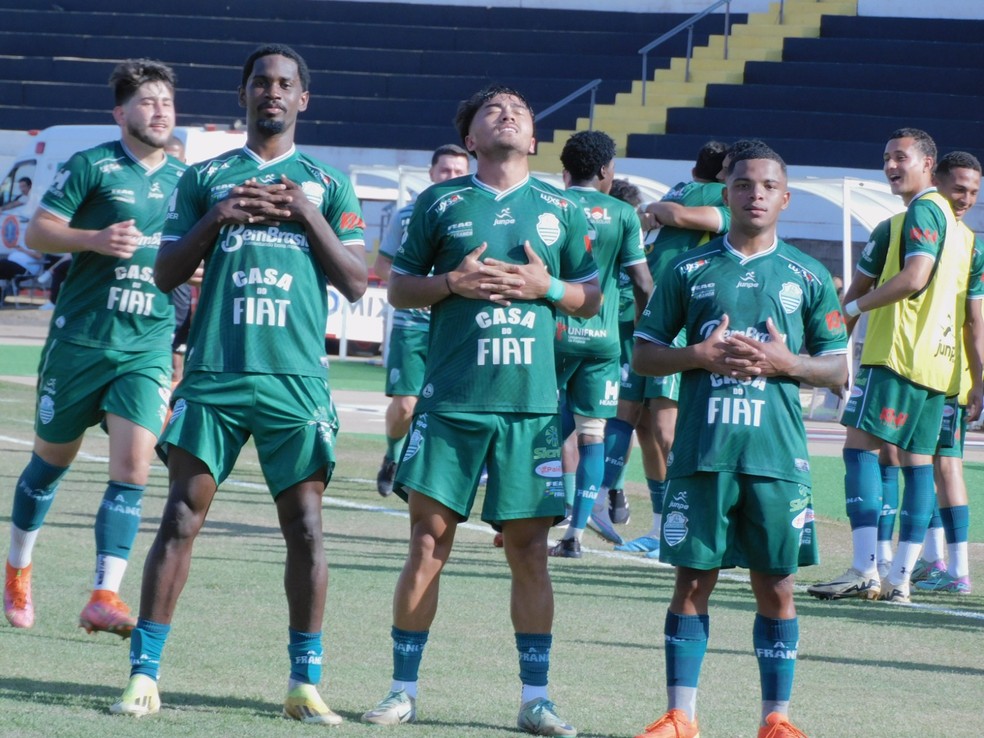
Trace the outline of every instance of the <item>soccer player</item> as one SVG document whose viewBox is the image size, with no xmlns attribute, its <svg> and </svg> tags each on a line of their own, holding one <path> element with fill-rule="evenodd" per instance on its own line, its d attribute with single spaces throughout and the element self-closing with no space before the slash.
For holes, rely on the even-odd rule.
<svg viewBox="0 0 984 738">
<path fill-rule="evenodd" d="M 561 540 L 550 551 L 550 555 L 579 559 L 581 555 L 581 539 L 602 485 L 605 466 L 604 432 L 606 419 L 615 417 L 620 379 L 618 324 L 619 303 L 618 274 L 623 270 L 632 285 L 636 316 L 640 315 L 652 290 L 652 282 L 643 248 L 642 231 L 634 208 L 608 195 L 615 173 L 615 141 L 601 130 L 574 133 L 566 143 L 561 154 L 567 193 L 583 209 L 589 224 L 592 254 L 599 269 L 599 282 L 602 293 L 602 307 L 597 315 L 588 319 L 559 315 L 557 323 L 557 360 L 558 386 L 575 427 L 562 427 L 562 437 L 567 438 L 572 430 L 576 431 L 578 458 L 573 508 L 570 522 Z M 606 514 L 594 523 L 602 536 L 617 544 L 622 540 L 607 519 L 607 490 L 601 502 Z"/>
<path fill-rule="evenodd" d="M 159 286 L 168 291 L 190 278 L 204 258 L 206 268 L 182 384 L 178 387 L 172 416 L 157 445 L 169 471 L 169 492 L 161 523 L 144 568 L 139 619 L 131 640 L 129 684 L 110 711 L 138 717 L 160 711 L 157 683 L 161 657 L 177 601 L 187 579 L 194 542 L 220 483 L 229 475 L 243 445 L 252 436 L 266 483 L 274 500 L 287 551 L 284 580 L 289 612 L 288 647 L 290 670 L 284 716 L 307 723 L 334 725 L 342 721 L 323 701 L 316 688 L 322 672 L 322 626 L 327 584 L 327 566 L 323 547 L 322 496 L 334 468 L 334 442 L 338 425 L 328 385 L 323 333 L 327 318 L 327 284 L 332 283 L 350 302 L 360 298 L 367 286 L 362 217 L 353 188 L 343 174 L 296 150 L 294 143 L 297 116 L 308 106 L 310 74 L 303 58 L 290 47 L 274 44 L 258 47 L 245 61 L 238 97 L 247 117 L 247 146 L 191 167 L 180 182 L 170 209 L 155 274 Z"/>
<path fill-rule="evenodd" d="M 548 528 L 564 516 L 554 354 L 555 310 L 588 318 L 598 311 L 600 300 L 596 268 L 588 250 L 588 226 L 580 207 L 560 191 L 530 177 L 528 158 L 535 144 L 533 111 L 519 91 L 493 84 L 459 104 L 455 123 L 464 145 L 477 159 L 477 174 L 432 186 L 419 196 L 405 241 L 394 262 L 388 297 L 396 308 L 432 307 L 431 342 L 442 351 L 429 353 L 421 396 L 393 488 L 409 505 L 411 527 L 408 556 L 394 592 L 393 679 L 388 695 L 362 718 L 369 723 L 393 725 L 415 721 L 419 663 L 437 607 L 440 574 L 450 554 L 458 522 L 468 519 L 483 467 L 487 464 L 488 476 L 482 519 L 503 531 L 505 555 L 512 575 L 511 609 L 523 687 L 518 727 L 536 735 L 576 735 L 576 730 L 558 716 L 547 692 L 554 596 L 547 568 Z"/>
<path fill-rule="evenodd" d="M 759 666 L 762 695 L 761 738 L 803 737 L 787 718 L 799 636 L 792 586 L 797 567 L 817 562 L 807 444 L 799 398 L 799 383 L 836 387 L 847 379 L 846 336 L 831 276 L 822 265 L 776 237 L 777 220 L 790 199 L 783 160 L 760 141 L 735 154 L 728 171 L 725 199 L 733 214 L 729 234 L 688 252 L 669 265 L 638 327 L 633 363 L 637 373 L 651 375 L 682 372 L 677 439 L 671 460 L 659 558 L 676 566 L 676 581 L 664 628 L 669 711 L 645 728 L 640 738 L 695 738 L 699 733 L 696 715 L 697 684 L 709 633 L 708 603 L 721 568 L 747 566 L 756 603 L 753 643 Z M 686 346 L 674 347 L 674 338 L 686 327 Z"/>
<path fill-rule="evenodd" d="M 423 371 L 426 359 L 430 318 L 429 309 L 394 310 L 386 360 L 386 395 L 392 398 L 385 415 L 386 451 L 376 479 L 377 492 L 384 497 L 391 494 L 396 467 L 396 459 L 410 425 L 418 395 L 422 387 Z M 395 255 L 402 244 L 413 209 L 413 202 L 404 207 L 393 217 L 380 245 L 374 268 L 376 275 L 383 281 L 388 280 Z M 433 184 L 468 174 L 470 154 L 459 146 L 450 143 L 434 150 L 428 174 Z"/>
<path fill-rule="evenodd" d="M 910 575 L 917 560 L 933 508 L 934 492 L 932 456 L 936 451 L 946 395 L 958 392 L 963 310 L 972 253 L 955 221 L 951 206 L 931 185 L 937 150 L 929 134 L 916 128 L 894 130 L 884 150 L 884 169 L 893 193 L 901 196 L 907 207 L 904 217 L 893 222 L 889 250 L 873 290 L 874 278 L 861 276 L 845 293 L 844 313 L 849 322 L 870 311 L 859 371 L 841 421 L 848 428 L 844 447 L 846 507 L 852 530 L 853 562 L 843 575 L 807 588 L 810 594 L 821 599 L 859 598 L 906 602 L 910 599 Z M 877 570 L 877 529 L 881 507 L 881 481 L 877 453 L 885 441 L 898 447 L 905 485 L 900 509 L 902 522 L 898 549 L 887 577 L 882 579 Z M 969 401 L 971 411 L 980 407 L 980 377 Z"/>
<path fill-rule="evenodd" d="M 646 253 L 654 283 L 658 288 L 665 267 L 686 251 L 707 242 L 716 235 L 727 232 L 731 215 L 723 200 L 723 167 L 728 151 L 723 143 L 711 141 L 701 147 L 692 170 L 692 181 L 678 183 L 660 201 L 643 205 L 640 215 L 644 228 L 659 228 L 656 238 Z M 613 460 L 613 466 L 606 469 L 604 491 L 628 448 L 633 428 L 641 426 L 640 437 L 651 436 L 654 442 L 644 444 L 642 449 L 655 449 L 655 454 L 644 455 L 644 468 L 650 495 L 653 519 L 650 530 L 635 539 L 616 546 L 616 550 L 644 553 L 648 557 L 658 559 L 661 521 L 666 482 L 666 461 L 673 443 L 680 378 L 676 375 L 644 378 L 630 372 L 623 379 L 622 388 L 625 398 L 617 418 L 609 423 L 614 439 L 606 457 Z M 677 338 L 677 346 L 684 345 L 685 335 Z M 649 414 L 643 422 L 643 413 Z"/>
<path fill-rule="evenodd" d="M 967 420 L 967 407 L 973 388 L 972 376 L 980 376 L 980 370 L 974 370 L 975 351 L 967 351 L 960 365 L 959 395 L 948 396 L 943 417 L 943 426 L 933 459 L 937 498 L 950 553 L 952 571 L 948 572 L 941 553 L 924 553 L 912 571 L 911 581 L 919 590 L 964 593 L 970 592 L 969 570 L 967 553 L 968 499 L 963 475 L 962 460 Z M 969 278 L 958 285 L 955 323 L 964 325 L 965 340 L 968 346 L 982 339 L 976 332 L 982 330 L 981 301 L 984 284 L 981 280 L 983 252 L 974 246 L 975 237 L 961 219 L 976 202 L 980 184 L 980 162 L 967 152 L 953 152 L 941 158 L 932 177 L 939 192 L 950 204 L 960 232 L 965 236 L 965 248 L 974 248 L 974 253 Z M 876 226 L 858 266 L 858 271 L 869 284 L 860 286 L 861 294 L 873 285 L 876 276 L 883 271 L 892 236 L 901 236 L 902 213 Z M 933 534 L 932 527 L 926 537 L 927 547 Z M 898 453 L 894 446 L 886 444 L 882 447 Z M 880 566 L 884 557 L 880 550 L 878 557 Z"/>
<path fill-rule="evenodd" d="M 59 485 L 79 451 L 86 428 L 104 422 L 109 438 L 109 481 L 95 519 L 96 571 L 91 598 L 78 621 L 88 632 L 105 631 L 128 637 L 135 621 L 118 593 L 140 520 L 142 499 L 156 439 L 167 410 L 171 372 L 170 341 L 174 320 L 170 299 L 153 284 L 154 264 L 170 196 L 185 166 L 163 152 L 175 124 L 175 76 L 170 68 L 154 60 L 128 60 L 116 66 L 108 82 L 115 95 L 114 119 L 121 129 L 121 138 L 73 155 L 59 171 L 27 228 L 26 243 L 31 249 L 47 253 L 74 253 L 71 269 L 57 303 L 42 356 L 32 457 L 15 485 L 3 611 L 13 627 L 30 628 L 35 620 L 31 589 L 33 548 Z"/>
</svg>

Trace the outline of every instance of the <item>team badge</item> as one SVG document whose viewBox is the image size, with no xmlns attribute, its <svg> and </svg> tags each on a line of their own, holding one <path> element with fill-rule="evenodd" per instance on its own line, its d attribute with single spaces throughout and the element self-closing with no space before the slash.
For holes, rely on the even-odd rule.
<svg viewBox="0 0 984 738">
<path fill-rule="evenodd" d="M 55 414 L 54 401 L 49 395 L 44 395 L 39 399 L 38 410 L 38 417 L 42 424 L 49 424 L 53 419 Z"/>
<path fill-rule="evenodd" d="M 681 543 L 687 536 L 689 531 L 688 526 L 688 518 L 680 512 L 672 512 L 664 518 L 663 529 L 663 538 L 670 546 L 675 546 Z"/>
<path fill-rule="evenodd" d="M 394 367 L 390 371 L 389 377 L 390 383 L 394 384 L 398 382 L 400 377 L 401 373 L 399 368 Z"/>
<path fill-rule="evenodd" d="M 559 220 L 553 213 L 544 213 L 539 215 L 538 221 L 536 227 L 537 232 L 540 237 L 547 246 L 552 246 L 559 238 L 561 233 Z"/>
<path fill-rule="evenodd" d="M 779 296 L 780 303 L 787 314 L 791 314 L 798 310 L 802 303 L 803 294 L 803 290 L 798 284 L 790 282 L 785 282 L 782 286 Z"/>
<path fill-rule="evenodd" d="M 426 430 L 427 426 L 427 415 L 423 414 L 417 418 L 412 431 L 403 456 L 403 461 L 407 461 L 417 454 L 424 440 L 422 430 Z"/>
<path fill-rule="evenodd" d="M 307 199 L 318 208 L 322 206 L 324 199 L 325 188 L 317 182 L 311 181 L 306 181 L 301 184 L 301 189 Z"/>
</svg>

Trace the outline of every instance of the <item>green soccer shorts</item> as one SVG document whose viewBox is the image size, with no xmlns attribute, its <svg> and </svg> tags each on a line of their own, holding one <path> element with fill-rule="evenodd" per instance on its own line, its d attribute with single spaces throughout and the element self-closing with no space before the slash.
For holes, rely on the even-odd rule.
<svg viewBox="0 0 984 738">
<path fill-rule="evenodd" d="M 81 437 L 87 428 L 101 423 L 106 414 L 114 414 L 147 429 L 156 436 L 160 432 L 166 416 L 171 390 L 172 357 L 169 350 L 131 352 L 85 346 L 53 340 L 46 344 L 39 367 L 35 431 L 40 438 L 49 443 L 68 443 Z"/>
<path fill-rule="evenodd" d="M 272 496 L 306 479 L 320 469 L 326 469 L 326 480 L 330 479 L 335 463 L 334 446 L 339 424 L 326 379 L 308 376 L 193 372 L 187 374 L 175 393 L 176 400 L 171 417 L 158 442 L 157 452 L 166 464 L 170 446 L 180 447 L 205 463 L 218 485 L 230 475 L 243 446 L 249 438 L 253 438 L 262 472 Z"/>
<path fill-rule="evenodd" d="M 474 503 L 483 467 L 487 467 L 488 476 L 481 516 L 482 520 L 498 527 L 506 520 L 550 517 L 557 521 L 563 518 L 565 509 L 560 457 L 560 442 L 557 415 L 513 413 L 430 413 L 415 415 L 395 478 L 394 491 L 406 501 L 410 489 L 432 498 L 456 513 L 462 521 L 468 518 Z"/>
<path fill-rule="evenodd" d="M 731 472 L 699 472 L 690 476 L 670 479 L 664 499 L 661 536 L 660 560 L 673 565 L 701 570 L 709 570 L 739 566 L 767 574 L 781 576 L 795 573 L 799 567 L 816 564 L 819 558 L 810 487 L 797 482 Z"/>
<path fill-rule="evenodd" d="M 944 394 L 917 385 L 884 367 L 878 366 L 862 366 L 858 371 L 841 419 L 841 424 L 864 431 L 911 453 L 930 455 L 935 454 L 939 438 L 945 400 Z"/>
<path fill-rule="evenodd" d="M 590 418 L 611 418 L 616 416 L 619 396 L 620 378 L 620 370 L 617 358 L 596 358 L 561 354 L 557 354 L 556 359 L 558 386 L 566 401 L 568 409 L 573 413 Z"/>
<path fill-rule="evenodd" d="M 418 396 L 422 388 L 429 340 L 429 330 L 415 330 L 395 327 L 391 330 L 386 359 L 386 379 L 385 392 L 386 396 Z"/>
</svg>

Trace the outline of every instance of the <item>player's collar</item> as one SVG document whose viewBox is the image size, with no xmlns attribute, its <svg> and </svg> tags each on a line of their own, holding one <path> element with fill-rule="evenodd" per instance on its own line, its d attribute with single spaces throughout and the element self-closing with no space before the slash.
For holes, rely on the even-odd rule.
<svg viewBox="0 0 984 738">
<path fill-rule="evenodd" d="M 923 196 L 929 193 L 938 191 L 935 186 L 931 186 L 922 190 L 914 195 L 910 201 L 913 202 Z"/>
<path fill-rule="evenodd" d="M 728 234 L 724 234 L 724 245 L 727 251 L 731 253 L 742 265 L 755 259 L 769 255 L 775 252 L 778 246 L 778 237 L 776 236 L 772 245 L 766 250 L 747 256 L 743 254 L 734 248 L 729 239 Z"/>
<path fill-rule="evenodd" d="M 165 154 L 162 160 L 158 165 L 151 167 L 142 162 L 127 146 L 124 140 L 122 138 L 118 140 L 121 147 L 128 158 L 137 166 L 144 170 L 145 174 L 153 174 L 167 164 L 168 158 Z"/>
<path fill-rule="evenodd" d="M 292 144 L 289 150 L 280 156 L 268 161 L 263 159 L 246 145 L 242 146 L 245 154 L 256 162 L 259 169 L 263 169 L 280 163 L 292 157 L 296 154 L 296 147 Z"/>
<path fill-rule="evenodd" d="M 472 174 L 471 178 L 474 185 L 479 188 L 493 194 L 496 200 L 502 199 L 524 187 L 529 183 L 531 175 L 527 174 L 522 181 L 505 190 L 500 191 L 492 187 L 478 179 L 477 174 Z"/>
</svg>

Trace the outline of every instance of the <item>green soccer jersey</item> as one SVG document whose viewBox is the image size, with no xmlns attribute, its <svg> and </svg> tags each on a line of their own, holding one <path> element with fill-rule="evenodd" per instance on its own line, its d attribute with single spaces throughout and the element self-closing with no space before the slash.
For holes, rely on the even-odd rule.
<svg viewBox="0 0 984 738">
<path fill-rule="evenodd" d="M 708 241 L 716 235 L 708 232 L 663 225 L 659 230 L 655 241 L 647 247 L 646 255 L 654 281 L 658 284 L 659 276 L 666 266 L 684 252 Z M 729 229 L 731 217 L 730 210 L 724 205 L 723 196 L 724 184 L 717 182 L 682 182 L 675 185 L 661 200 L 689 207 L 709 206 L 717 207 L 721 220 L 720 225 L 715 234 L 721 234 Z"/>
<path fill-rule="evenodd" d="M 563 315 L 558 315 L 556 351 L 562 354 L 611 358 L 620 356 L 620 347 L 618 330 L 619 310 L 619 289 L 618 276 L 622 267 L 646 263 L 639 220 L 633 207 L 593 188 L 571 187 L 565 192 L 583 209 L 588 221 L 591 252 L 599 271 L 599 283 L 602 294 L 602 305 L 597 315 L 586 319 Z"/>
<path fill-rule="evenodd" d="M 323 340 L 327 319 L 327 279 L 309 245 L 305 231 L 299 223 L 284 221 L 277 225 L 232 224 L 223 226 L 206 259 L 205 275 L 189 338 L 186 371 L 282 374 L 325 377 L 327 362 Z M 345 175 L 292 148 L 290 152 L 272 161 L 264 161 L 246 147 L 191 167 L 178 184 L 162 240 L 178 240 L 235 187 L 254 177 L 261 184 L 279 183 L 283 175 L 300 186 L 308 199 L 317 205 L 341 243 L 363 245 L 364 225 L 355 192 Z"/>
<path fill-rule="evenodd" d="M 86 346 L 130 351 L 169 350 L 174 326 L 174 313 L 169 296 L 159 290 L 153 282 L 153 270 L 167 211 L 167 202 L 186 166 L 170 156 L 153 169 L 143 166 L 120 141 L 106 143 L 73 155 L 59 171 L 39 205 L 43 210 L 81 230 L 101 230 L 111 225 L 132 219 L 141 236 L 137 250 L 127 259 L 103 255 L 92 251 L 76 252 L 58 299 L 48 338 Z"/>
<path fill-rule="evenodd" d="M 707 338 L 719 324 L 723 313 L 729 316 L 729 333 L 741 333 L 765 342 L 770 338 L 765 319 L 770 317 L 794 354 L 805 351 L 811 355 L 845 354 L 847 340 L 833 283 L 827 270 L 818 262 L 782 241 L 764 253 L 745 258 L 723 237 L 688 252 L 669 265 L 636 330 L 635 337 L 669 347 L 679 330 L 685 327 L 689 346 Z M 679 478 L 698 472 L 736 472 L 809 484 L 809 462 L 797 381 L 786 377 L 740 380 L 696 369 L 683 373 L 675 440 L 669 462 L 668 477 Z"/>
<path fill-rule="evenodd" d="M 413 211 L 413 202 L 401 208 L 393 218 L 380 244 L 379 252 L 393 260 L 405 237 Z M 396 309 L 393 313 L 393 326 L 408 330 L 428 331 L 430 324 L 430 310 L 426 308 L 416 308 L 412 309 Z"/>
<path fill-rule="evenodd" d="M 523 244 L 528 241 L 553 276 L 564 281 L 585 282 L 596 276 L 597 270 L 588 248 L 588 225 L 581 209 L 561 191 L 530 177 L 501 193 L 485 185 L 472 175 L 434 185 L 419 196 L 406 238 L 392 266 L 395 273 L 424 276 L 433 271 L 439 275 L 454 270 L 466 255 L 484 243 L 488 246 L 481 258 L 493 258 L 512 263 L 527 263 Z M 555 309 L 547 300 L 524 301 L 514 300 L 509 308 L 489 302 L 452 295 L 433 305 L 428 359 L 417 412 L 480 412 L 557 413 L 557 399 L 554 354 Z"/>
</svg>

